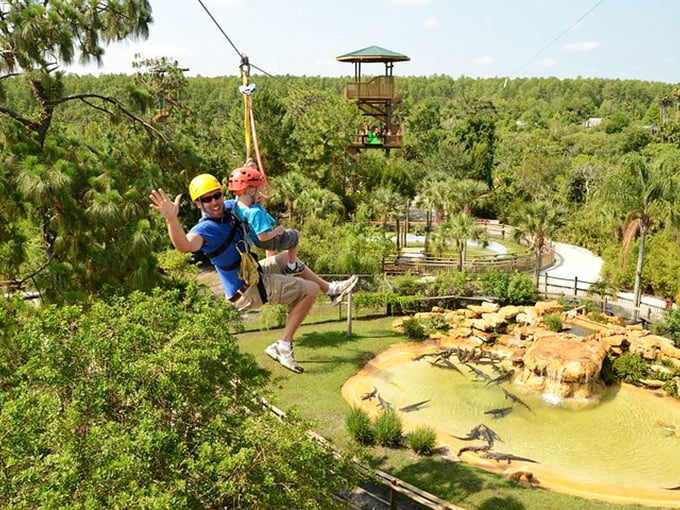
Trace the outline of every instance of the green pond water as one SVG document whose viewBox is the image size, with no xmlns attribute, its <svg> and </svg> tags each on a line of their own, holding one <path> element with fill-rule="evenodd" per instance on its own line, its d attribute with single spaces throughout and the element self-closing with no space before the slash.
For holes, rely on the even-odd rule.
<svg viewBox="0 0 680 510">
<path fill-rule="evenodd" d="M 427 425 L 454 436 L 464 436 L 476 425 L 484 423 L 500 435 L 502 442 L 497 442 L 491 451 L 509 453 L 535 460 L 545 469 L 562 474 L 571 481 L 625 487 L 629 489 L 658 489 L 680 485 L 680 406 L 643 391 L 624 387 L 609 388 L 599 402 L 549 404 L 543 396 L 523 391 L 521 387 L 507 382 L 500 385 L 489 385 L 476 379 L 466 366 L 456 363 L 462 372 L 433 367 L 425 360 L 407 362 L 395 367 L 379 370 L 371 375 L 380 395 L 396 409 L 420 401 L 430 399 L 430 403 L 415 412 L 404 414 L 409 423 Z M 486 410 L 511 406 L 512 402 L 505 397 L 502 387 L 513 393 L 530 405 L 531 411 L 516 403 L 507 417 L 497 418 L 484 414 Z M 477 366 L 491 375 L 495 375 L 488 367 Z M 464 444 L 479 445 L 481 441 L 471 441 Z"/>
</svg>

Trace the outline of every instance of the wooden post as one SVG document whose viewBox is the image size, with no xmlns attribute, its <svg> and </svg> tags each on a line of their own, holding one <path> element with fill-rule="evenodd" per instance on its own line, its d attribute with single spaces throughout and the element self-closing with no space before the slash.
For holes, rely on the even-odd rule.
<svg viewBox="0 0 680 510">
<path fill-rule="evenodd" d="M 574 278 L 574 288 L 573 292 L 574 298 L 577 298 L 578 282 L 578 278 L 576 275 Z"/>
<path fill-rule="evenodd" d="M 346 335 L 348 339 L 352 337 L 352 308 L 353 310 L 352 301 L 352 295 L 351 291 L 348 295 L 347 312 L 347 331 Z"/>
</svg>

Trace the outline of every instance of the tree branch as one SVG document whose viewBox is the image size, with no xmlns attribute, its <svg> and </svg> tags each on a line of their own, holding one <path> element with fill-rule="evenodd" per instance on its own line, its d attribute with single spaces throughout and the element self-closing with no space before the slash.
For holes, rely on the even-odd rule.
<svg viewBox="0 0 680 510">
<path fill-rule="evenodd" d="M 80 100 L 92 107 L 99 110 L 110 114 L 111 112 L 106 109 L 89 102 L 88 99 L 98 99 L 104 102 L 111 104 L 131 120 L 142 125 L 147 131 L 156 135 L 164 141 L 167 145 L 171 146 L 169 140 L 159 131 L 155 127 L 131 112 L 118 100 L 111 97 L 93 93 L 83 93 L 63 97 L 51 102 L 54 107 L 65 102 L 75 100 Z"/>
</svg>

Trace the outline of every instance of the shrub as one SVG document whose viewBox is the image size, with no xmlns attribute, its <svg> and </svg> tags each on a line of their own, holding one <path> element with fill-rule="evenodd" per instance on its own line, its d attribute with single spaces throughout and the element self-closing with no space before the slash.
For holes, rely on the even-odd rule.
<svg viewBox="0 0 680 510">
<path fill-rule="evenodd" d="M 374 423 L 375 440 L 382 446 L 391 447 L 395 448 L 401 446 L 402 442 L 402 424 L 401 419 L 394 409 L 387 409 L 378 416 Z"/>
<path fill-rule="evenodd" d="M 619 379 L 629 383 L 635 383 L 645 376 L 647 369 L 647 364 L 641 356 L 628 352 L 623 354 L 613 362 L 613 369 Z"/>
<path fill-rule="evenodd" d="M 372 424 L 369 416 L 362 408 L 354 406 L 348 411 L 345 419 L 345 423 L 349 433 L 353 440 L 362 445 L 370 445 L 375 443 L 375 436 Z"/>
<path fill-rule="evenodd" d="M 283 305 L 278 305 L 264 304 L 261 309 L 262 326 L 265 330 L 281 328 L 285 326 L 288 314 L 288 308 Z"/>
<path fill-rule="evenodd" d="M 449 325 L 444 314 L 438 313 L 434 313 L 430 315 L 428 323 L 428 329 L 431 331 L 445 331 L 449 329 Z"/>
<path fill-rule="evenodd" d="M 507 294 L 507 300 L 509 304 L 518 305 L 532 303 L 536 301 L 536 292 L 533 279 L 530 275 L 523 273 L 516 272 L 511 275 L 508 285 Z"/>
<path fill-rule="evenodd" d="M 406 445 L 410 448 L 417 454 L 422 455 L 430 455 L 434 449 L 436 442 L 436 432 L 431 426 L 422 426 L 408 433 L 406 437 Z"/>
<path fill-rule="evenodd" d="M 408 338 L 415 339 L 422 339 L 426 337 L 426 333 L 424 327 L 419 320 L 412 317 L 403 320 L 402 326 L 405 334 Z"/>
<path fill-rule="evenodd" d="M 560 315 L 556 313 L 548 314 L 544 317 L 544 323 L 546 328 L 551 331 L 559 332 L 563 329 L 563 325 L 562 320 Z"/>
</svg>

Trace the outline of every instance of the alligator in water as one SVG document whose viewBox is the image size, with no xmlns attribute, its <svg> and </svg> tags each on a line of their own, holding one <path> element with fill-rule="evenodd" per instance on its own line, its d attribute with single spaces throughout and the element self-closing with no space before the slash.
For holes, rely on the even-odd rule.
<svg viewBox="0 0 680 510">
<path fill-rule="evenodd" d="M 528 404 L 527 404 L 518 397 L 512 393 L 503 388 L 502 390 L 503 390 L 506 399 L 509 399 L 515 403 L 525 406 L 528 410 L 532 410 L 531 409 Z"/>
<path fill-rule="evenodd" d="M 377 394 L 376 397 L 378 401 L 377 406 L 384 410 L 390 409 L 391 407 L 391 403 L 383 399 L 380 395 L 381 394 Z"/>
<path fill-rule="evenodd" d="M 361 400 L 369 400 L 376 397 L 378 395 L 378 391 L 376 387 L 374 386 L 371 392 L 364 393 L 361 397 Z"/>
<path fill-rule="evenodd" d="M 478 377 L 483 379 L 487 381 L 488 381 L 492 380 L 490 376 L 484 372 L 466 363 L 466 366 Z"/>
<path fill-rule="evenodd" d="M 482 458 L 494 460 L 498 462 L 505 461 L 509 464 L 513 461 L 521 461 L 526 462 L 537 463 L 537 461 L 528 458 L 517 456 L 511 454 L 495 452 L 486 452 L 481 455 Z"/>
<path fill-rule="evenodd" d="M 514 370 L 511 369 L 495 378 L 490 380 L 485 384 L 488 385 L 495 384 L 499 384 L 502 382 L 510 380 L 513 374 L 514 374 Z"/>
<path fill-rule="evenodd" d="M 430 399 L 418 402 L 399 408 L 399 411 L 406 412 L 410 412 L 420 410 L 420 407 L 430 402 Z"/>
<path fill-rule="evenodd" d="M 501 418 L 506 416 L 511 412 L 513 408 L 511 407 L 506 407 L 502 408 L 498 408 L 492 409 L 484 412 L 484 414 L 488 414 L 493 416 L 495 418 Z"/>
</svg>

